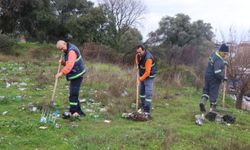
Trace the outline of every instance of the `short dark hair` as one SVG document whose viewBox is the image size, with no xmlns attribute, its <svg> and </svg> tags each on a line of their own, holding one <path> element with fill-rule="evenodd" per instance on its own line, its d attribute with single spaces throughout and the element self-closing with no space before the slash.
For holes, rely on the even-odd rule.
<svg viewBox="0 0 250 150">
<path fill-rule="evenodd" d="M 143 45 L 138 45 L 137 48 L 137 49 L 141 48 L 144 52 L 145 48 Z"/>
</svg>

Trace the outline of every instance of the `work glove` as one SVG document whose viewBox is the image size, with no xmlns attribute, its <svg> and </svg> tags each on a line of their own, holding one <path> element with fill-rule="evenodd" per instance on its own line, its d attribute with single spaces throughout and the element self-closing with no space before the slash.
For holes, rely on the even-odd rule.
<svg viewBox="0 0 250 150">
<path fill-rule="evenodd" d="M 228 79 L 228 77 L 224 77 L 223 81 L 226 82 Z"/>
</svg>

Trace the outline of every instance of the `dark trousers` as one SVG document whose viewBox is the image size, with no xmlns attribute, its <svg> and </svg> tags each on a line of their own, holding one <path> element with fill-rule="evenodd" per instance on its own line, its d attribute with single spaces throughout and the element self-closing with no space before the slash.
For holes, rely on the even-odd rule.
<svg viewBox="0 0 250 150">
<path fill-rule="evenodd" d="M 204 94 L 208 95 L 210 99 L 210 103 L 212 103 L 216 104 L 217 102 L 218 95 L 219 93 L 219 89 L 221 82 L 221 81 L 215 78 L 213 78 L 205 77 L 205 84 L 203 90 L 203 94 Z"/>
<path fill-rule="evenodd" d="M 77 112 L 81 115 L 84 113 L 82 112 L 79 100 L 79 94 L 80 88 L 83 78 L 84 77 L 80 77 L 75 79 L 70 80 L 69 93 L 70 94 L 69 98 L 70 106 L 70 110 L 69 110 L 72 114 L 76 112 Z"/>
</svg>

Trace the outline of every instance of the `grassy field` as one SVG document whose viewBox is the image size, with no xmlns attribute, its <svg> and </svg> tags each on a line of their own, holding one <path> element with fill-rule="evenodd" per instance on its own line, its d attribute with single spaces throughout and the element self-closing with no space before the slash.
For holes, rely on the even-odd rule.
<svg viewBox="0 0 250 150">
<path fill-rule="evenodd" d="M 88 70 L 84 77 L 84 81 L 81 88 L 80 99 L 85 99 L 87 102 L 82 103 L 83 110 L 86 110 L 87 116 L 78 120 L 64 120 L 60 117 L 56 122 L 58 127 L 49 124 L 43 125 L 39 123 L 41 112 L 39 108 L 50 101 L 54 82 L 54 75 L 57 69 L 58 54 L 51 56 L 53 57 L 31 58 L 34 48 L 26 52 L 27 56 L 23 55 L 16 58 L 5 56 L 1 56 L 2 60 L 0 66 L 0 149 L 21 149 L 26 150 L 33 149 L 42 150 L 49 149 L 64 150 L 87 149 L 94 150 L 98 149 L 105 150 L 123 149 L 130 150 L 146 149 L 153 150 L 165 149 L 178 150 L 246 150 L 250 149 L 250 120 L 249 113 L 237 110 L 233 108 L 233 103 L 229 96 L 226 99 L 227 107 L 236 118 L 236 123 L 229 126 L 227 125 L 207 121 L 201 126 L 195 125 L 195 114 L 199 113 L 198 108 L 198 104 L 201 93 L 193 88 L 184 86 L 177 88 L 157 79 L 155 83 L 152 117 L 152 120 L 145 122 L 137 122 L 125 119 L 121 117 L 123 112 L 131 112 L 135 108 L 131 108 L 131 104 L 135 99 L 135 73 L 133 69 L 126 67 L 121 67 L 111 64 L 103 64 L 95 62 L 86 62 Z M 67 109 L 68 105 L 68 84 L 62 77 L 59 81 L 56 96 L 57 108 L 61 113 Z M 38 110 L 29 110 L 34 107 L 38 108 Z M 88 100 L 94 100 L 94 103 L 89 103 Z M 46 129 L 40 129 L 41 126 L 46 126 Z M 112 121 L 106 124 L 105 120 Z M 102 107 L 105 111 L 100 111 Z"/>
</svg>

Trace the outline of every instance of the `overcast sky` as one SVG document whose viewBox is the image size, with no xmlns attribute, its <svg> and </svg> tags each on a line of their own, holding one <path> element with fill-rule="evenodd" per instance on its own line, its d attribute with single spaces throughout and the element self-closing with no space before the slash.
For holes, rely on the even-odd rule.
<svg viewBox="0 0 250 150">
<path fill-rule="evenodd" d="M 145 40 L 149 32 L 154 31 L 159 28 L 158 24 L 162 17 L 167 16 L 174 16 L 178 13 L 183 13 L 187 15 L 191 18 L 191 22 L 199 20 L 203 20 L 206 23 L 211 23 L 212 27 L 213 27 L 213 31 L 216 35 L 216 40 L 220 41 L 224 40 L 220 33 L 223 33 L 225 41 L 229 41 L 229 30 L 231 26 L 236 32 L 240 40 L 250 40 L 250 0 L 143 0 L 147 8 L 147 12 L 142 22 L 143 26 L 139 26 L 137 27 L 142 34 Z M 90 0 L 96 3 L 99 0 Z"/>
</svg>

